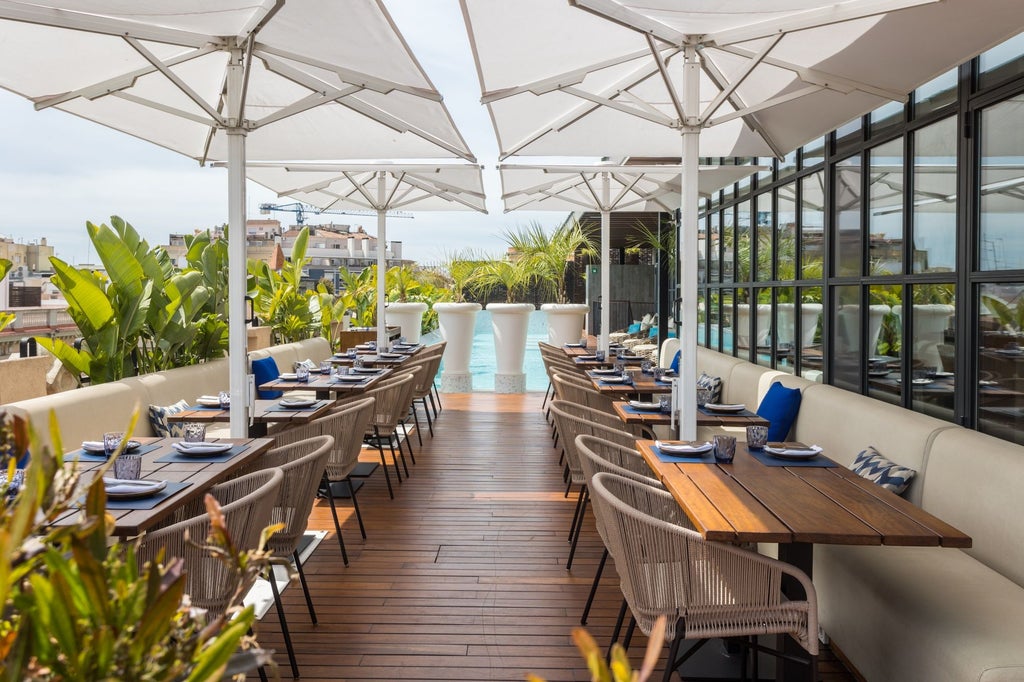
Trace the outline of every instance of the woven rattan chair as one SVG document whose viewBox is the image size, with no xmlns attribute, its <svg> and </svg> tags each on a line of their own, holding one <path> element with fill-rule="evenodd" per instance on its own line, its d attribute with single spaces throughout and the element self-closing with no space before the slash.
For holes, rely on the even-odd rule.
<svg viewBox="0 0 1024 682">
<path fill-rule="evenodd" d="M 272 535 L 267 545 L 277 556 L 284 557 L 291 556 L 298 573 L 311 621 L 316 624 L 317 618 L 298 552 L 298 548 L 308 524 L 308 520 L 328 458 L 335 442 L 333 436 L 319 435 L 304 440 L 274 448 L 262 456 L 257 463 L 260 469 L 280 469 L 284 474 L 282 483 L 271 513 L 271 522 L 283 524 L 283 528 Z M 300 675 L 283 605 L 275 577 L 272 571 L 269 580 L 294 678 Z"/>
<path fill-rule="evenodd" d="M 591 435 L 581 435 L 576 437 L 576 448 L 584 473 L 585 479 L 589 482 L 596 473 L 605 472 L 614 473 L 659 488 L 663 487 L 660 481 L 651 477 L 653 472 L 640 453 L 632 447 L 628 447 Z M 604 529 L 599 519 L 595 517 L 597 531 L 605 546 L 580 621 L 582 625 L 586 625 L 590 610 L 609 555 Z"/>
<path fill-rule="evenodd" d="M 164 548 L 164 562 L 174 558 L 182 558 L 186 574 L 186 589 L 193 607 L 204 609 L 214 614 L 224 613 L 235 593 L 228 567 L 221 561 L 185 539 L 186 531 L 193 542 L 201 543 L 207 536 L 210 522 L 209 515 L 205 513 L 148 533 L 143 537 L 136 551 L 140 562 L 154 561 Z M 263 529 L 269 525 L 274 501 L 278 496 L 284 474 L 278 469 L 269 469 L 244 475 L 213 487 L 208 492 L 220 503 L 227 529 L 235 545 L 242 550 L 257 549 Z M 242 586 L 242 595 L 251 587 L 252 583 Z"/>
<path fill-rule="evenodd" d="M 576 447 L 576 437 L 582 434 L 594 435 L 627 447 L 635 447 L 636 435 L 601 422 L 608 416 L 592 408 L 560 400 L 554 400 L 551 404 L 551 410 L 562 441 L 569 473 L 569 483 L 566 493 L 576 484 L 580 489 L 575 512 L 568 536 L 571 545 L 566 568 L 571 569 L 572 563 L 582 526 L 588 500 L 587 483 Z"/>
<path fill-rule="evenodd" d="M 706 541 L 690 525 L 675 499 L 666 491 L 611 473 L 596 473 L 591 482 L 596 512 L 603 523 L 610 551 L 616 565 L 625 602 L 633 617 L 626 638 L 627 645 L 635 623 L 648 636 L 658 616 L 669 616 L 664 639 L 671 644 L 664 677 L 665 681 L 693 652 L 711 638 L 734 637 L 750 638 L 768 634 L 791 634 L 807 652 L 813 680 L 817 680 L 818 626 L 816 594 L 808 575 L 790 565 L 731 545 Z M 781 591 L 784 576 L 796 581 L 804 589 L 805 600 L 787 600 Z M 682 640 L 699 640 L 680 657 L 679 651 Z M 757 650 L 765 650 L 752 643 L 756 678 Z M 618 639 L 621 616 L 612 640 Z M 746 676 L 746 655 L 742 675 Z"/>
<path fill-rule="evenodd" d="M 429 389 L 428 399 L 433 410 L 435 419 L 438 417 L 441 407 L 440 396 L 436 384 L 436 379 L 447 343 L 446 340 L 442 342 L 428 346 L 421 351 L 418 357 L 423 360 L 438 358 L 437 365 L 433 373 L 428 377 L 429 383 L 428 387 Z"/>
<path fill-rule="evenodd" d="M 433 438 L 433 421 L 427 399 L 433 401 L 432 392 L 433 385 L 443 357 L 439 352 L 432 355 L 423 358 L 420 363 L 424 368 L 417 378 L 413 391 L 412 408 L 415 414 L 417 400 L 422 404 L 424 414 L 427 420 L 429 433 Z M 419 424 L 417 419 L 417 429 L 419 432 Z M 437 414 L 435 408 L 434 418 Z"/>
<path fill-rule="evenodd" d="M 404 464 L 404 451 L 401 447 L 401 440 L 398 435 L 399 424 L 407 412 L 411 401 L 404 399 L 415 380 L 415 375 L 404 373 L 391 377 L 372 389 L 365 392 L 362 396 L 375 398 L 374 410 L 363 438 L 377 448 L 384 468 L 390 496 L 394 497 L 382 444 L 387 441 L 391 454 L 397 479 L 400 484 L 402 479 L 398 458 L 401 454 Z M 399 448 L 396 453 L 396 442 Z M 405 468 L 408 474 L 407 464 Z"/>
</svg>

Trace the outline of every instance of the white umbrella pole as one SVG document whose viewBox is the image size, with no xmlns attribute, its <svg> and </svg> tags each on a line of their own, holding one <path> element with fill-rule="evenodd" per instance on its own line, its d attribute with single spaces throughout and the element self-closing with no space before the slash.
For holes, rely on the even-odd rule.
<svg viewBox="0 0 1024 682">
<path fill-rule="evenodd" d="M 679 438 L 692 441 L 696 436 L 696 367 L 698 246 L 698 224 L 697 213 L 698 201 L 699 129 L 696 117 L 699 113 L 699 82 L 700 72 L 694 47 L 686 47 L 684 68 L 684 109 L 688 114 L 686 124 L 682 129 L 681 222 L 678 239 L 680 289 L 679 334 L 681 355 L 679 367 L 680 405 Z M 666 326 L 667 320 L 660 323 Z"/>
<path fill-rule="evenodd" d="M 610 192 L 610 182 L 609 175 L 606 171 L 602 176 L 601 245 L 600 261 L 601 265 L 601 312 L 600 321 L 601 331 L 598 345 L 599 349 L 607 351 L 609 347 L 610 303 L 610 214 L 609 210 Z"/>
<path fill-rule="evenodd" d="M 385 172 L 377 172 L 377 179 L 377 279 L 377 341 L 378 349 L 383 349 L 387 342 L 387 336 L 385 314 L 386 254 L 386 216 L 385 203 L 386 199 Z"/>
<path fill-rule="evenodd" d="M 228 147 L 228 177 L 229 217 L 228 254 L 228 296 L 230 404 L 230 433 L 233 438 L 247 437 L 249 422 L 250 380 L 247 358 L 247 335 L 245 319 L 246 273 L 245 140 L 245 132 L 240 126 L 241 120 L 231 121 L 235 125 L 227 129 Z M 232 50 L 228 73 L 227 91 L 229 100 L 227 110 L 234 116 L 241 110 L 240 95 L 242 88 L 242 58 L 240 50 Z"/>
</svg>

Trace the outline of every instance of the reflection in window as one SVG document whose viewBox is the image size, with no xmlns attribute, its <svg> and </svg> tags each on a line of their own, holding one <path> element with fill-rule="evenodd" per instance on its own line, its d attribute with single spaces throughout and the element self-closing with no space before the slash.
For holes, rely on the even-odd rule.
<svg viewBox="0 0 1024 682">
<path fill-rule="evenodd" d="M 750 291 L 747 287 L 733 289 L 736 304 L 733 310 L 733 336 L 735 343 L 736 354 L 745 359 L 750 359 L 751 341 L 753 332 L 756 336 L 756 331 L 752 331 L 754 320 L 751 313 Z"/>
<path fill-rule="evenodd" d="M 950 272 L 954 270 L 956 261 L 957 160 L 956 118 L 951 117 L 914 132 L 914 187 L 912 228 L 913 240 L 913 272 Z"/>
<path fill-rule="evenodd" d="M 720 292 L 721 298 L 720 319 L 722 320 L 721 325 L 720 351 L 731 356 L 735 353 L 735 336 L 734 290 L 730 289 L 722 289 Z"/>
<path fill-rule="evenodd" d="M 1021 327 L 1021 321 L 1024 317 L 1024 284 L 1019 283 L 981 285 L 979 307 L 980 342 L 978 352 L 978 376 L 977 397 L 979 430 L 1019 443 L 1024 443 L 1024 331 Z"/>
<path fill-rule="evenodd" d="M 722 282 L 730 282 L 734 281 L 735 253 L 734 247 L 736 234 L 733 208 L 729 208 L 722 211 L 721 224 L 721 238 L 722 248 L 721 263 L 720 267 L 722 275 Z"/>
<path fill-rule="evenodd" d="M 801 376 L 810 380 L 820 382 L 823 378 L 822 314 L 822 287 L 803 287 L 798 290 L 798 305 L 794 310 L 797 326 L 793 335 L 800 347 L 799 351 Z M 785 319 L 780 311 L 780 322 Z M 783 305 L 780 298 L 780 310 Z"/>
<path fill-rule="evenodd" d="M 861 313 L 860 290 L 859 286 L 840 286 L 834 288 L 834 322 L 831 342 L 834 385 L 856 392 L 860 392 L 861 330 L 862 318 Z"/>
<path fill-rule="evenodd" d="M 836 232 L 833 249 L 833 258 L 835 273 L 839 276 L 861 275 L 862 248 L 861 201 L 861 167 L 860 158 L 855 156 L 842 161 L 835 167 Z"/>
<path fill-rule="evenodd" d="M 756 268 L 755 281 L 766 281 L 772 279 L 773 243 L 773 217 L 772 194 L 768 192 L 756 197 L 755 225 L 756 243 Z"/>
<path fill-rule="evenodd" d="M 722 324 L 720 305 L 720 289 L 711 289 L 708 293 L 706 314 L 708 321 L 708 339 L 706 345 L 710 348 L 717 350 L 721 350 Z"/>
<path fill-rule="evenodd" d="M 772 330 L 772 308 L 771 304 L 772 290 L 767 288 L 756 290 L 756 315 L 754 319 L 754 331 L 756 342 L 755 356 L 757 364 L 770 367 L 773 359 L 773 345 L 771 336 Z"/>
<path fill-rule="evenodd" d="M 902 137 L 869 150 L 870 175 L 869 180 L 869 275 L 896 275 L 902 273 L 903 229 L 903 201 L 904 185 Z"/>
<path fill-rule="evenodd" d="M 720 270 L 720 252 L 721 248 L 720 237 L 720 213 L 716 211 L 709 215 L 708 230 L 708 252 L 707 256 L 708 262 L 708 281 L 715 283 L 720 282 L 721 273 Z"/>
<path fill-rule="evenodd" d="M 901 305 L 903 287 L 898 285 L 874 285 L 869 288 L 868 335 L 865 356 L 865 366 L 868 372 L 868 394 L 879 399 L 898 404 L 901 396 L 902 366 L 903 355 Z"/>
<path fill-rule="evenodd" d="M 735 276 L 737 281 L 749 281 L 751 277 L 751 229 L 750 200 L 737 205 L 735 263 L 736 261 Z"/>
<path fill-rule="evenodd" d="M 986 87 L 1024 72 L 1024 33 L 1021 33 L 986 52 L 981 54 L 979 60 L 979 68 L 980 74 L 979 83 L 981 87 Z"/>
<path fill-rule="evenodd" d="M 903 119 L 904 107 L 903 102 L 892 101 L 870 113 L 871 131 L 876 132 L 886 127 L 896 124 L 901 123 Z"/>
<path fill-rule="evenodd" d="M 779 161 L 778 172 L 778 178 L 781 179 L 793 174 L 796 170 L 797 152 L 794 150 L 788 154 Z"/>
<path fill-rule="evenodd" d="M 778 188 L 777 212 L 775 241 L 776 255 L 776 278 L 780 280 L 791 280 L 796 279 L 796 217 L 795 182 L 791 182 Z"/>
<path fill-rule="evenodd" d="M 912 334 L 913 342 L 909 350 L 913 378 L 917 379 L 912 386 L 914 409 L 946 420 L 952 420 L 954 415 L 954 397 L 955 345 L 954 338 L 955 288 L 953 283 L 918 284 L 912 287 Z"/>
<path fill-rule="evenodd" d="M 775 332 L 774 332 L 776 368 L 780 370 L 791 374 L 795 372 L 796 352 L 796 333 L 795 316 L 796 312 L 795 299 L 795 287 L 780 287 L 776 290 L 777 298 Z"/>
<path fill-rule="evenodd" d="M 825 137 L 821 137 L 806 144 L 802 150 L 802 159 L 801 163 L 803 168 L 808 168 L 824 161 L 824 153 Z"/>
<path fill-rule="evenodd" d="M 801 234 L 800 279 L 820 279 L 823 275 L 824 243 L 824 172 L 820 171 L 801 179 Z"/>
<path fill-rule="evenodd" d="M 913 93 L 915 105 L 914 110 L 915 116 L 919 117 L 956 101 L 958 76 L 958 69 L 954 68 L 920 87 Z"/>
<path fill-rule="evenodd" d="M 1024 98 L 1017 97 L 991 107 L 982 111 L 980 189 L 981 221 L 979 239 L 980 269 L 985 270 L 1018 269 L 1024 267 L 1024 192 L 1024 128 L 1019 124 L 1024 116 Z"/>
</svg>

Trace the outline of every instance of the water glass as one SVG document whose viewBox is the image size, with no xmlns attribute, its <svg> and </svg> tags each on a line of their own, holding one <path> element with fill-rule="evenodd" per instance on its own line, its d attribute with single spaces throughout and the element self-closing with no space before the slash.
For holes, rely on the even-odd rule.
<svg viewBox="0 0 1024 682">
<path fill-rule="evenodd" d="M 183 426 L 182 437 L 185 442 L 204 442 L 205 438 L 206 424 L 199 422 L 186 422 Z"/>
<path fill-rule="evenodd" d="M 137 480 L 141 478 L 141 474 L 142 454 L 135 454 L 123 453 L 114 460 L 113 466 L 114 476 L 119 479 L 132 480 Z"/>
<path fill-rule="evenodd" d="M 599 350 L 595 352 L 595 357 L 596 361 L 600 362 L 604 362 L 606 358 L 606 354 L 605 351 Z"/>
<path fill-rule="evenodd" d="M 584 348 L 586 348 L 588 344 L 588 340 L 586 336 L 582 336 L 579 342 L 579 347 Z"/>
<path fill-rule="evenodd" d="M 697 393 L 696 402 L 699 407 L 704 407 L 707 403 L 711 401 L 712 397 L 712 390 L 709 388 L 701 388 L 699 387 L 696 389 Z"/>
<path fill-rule="evenodd" d="M 671 413 L 671 403 L 672 399 L 671 394 L 659 394 L 658 399 L 661 413 Z"/>
<path fill-rule="evenodd" d="M 761 449 L 766 445 L 768 433 L 768 427 L 763 425 L 748 425 L 746 428 L 746 438 L 747 444 L 750 449 Z"/>
<path fill-rule="evenodd" d="M 325 360 L 320 362 L 320 370 L 321 374 L 330 374 L 332 369 L 333 364 L 329 360 Z"/>
<path fill-rule="evenodd" d="M 364 368 L 365 364 L 364 359 L 357 357 L 353 362 L 352 367 L 355 368 L 360 368 L 358 369 Z"/>
<path fill-rule="evenodd" d="M 714 435 L 714 448 L 716 461 L 724 463 L 731 463 L 734 458 L 736 446 L 736 438 L 732 436 L 720 435 Z"/>
<path fill-rule="evenodd" d="M 405 336 L 400 336 L 398 339 L 398 344 L 401 345 L 406 345 L 407 341 Z"/>
<path fill-rule="evenodd" d="M 110 458 L 117 450 L 120 446 L 125 436 L 124 432 L 117 431 L 119 432 L 105 432 L 103 435 L 103 439 L 104 451 L 107 458 Z"/>
<path fill-rule="evenodd" d="M 220 391 L 218 394 L 219 405 L 221 409 L 229 409 L 231 400 L 229 391 Z"/>
<path fill-rule="evenodd" d="M 614 364 L 614 369 L 620 374 L 625 372 L 626 366 L 624 362 L 620 361 L 616 361 Z"/>
<path fill-rule="evenodd" d="M 347 357 L 350 359 L 355 359 L 357 356 L 357 349 L 353 347 L 354 348 L 348 348 L 346 351 Z"/>
<path fill-rule="evenodd" d="M 296 368 L 295 372 L 297 381 L 304 382 L 308 382 L 310 378 L 310 370 L 308 366 L 304 364 L 299 364 Z"/>
<path fill-rule="evenodd" d="M 649 360 L 644 360 L 641 364 L 641 369 L 642 373 L 647 374 L 651 374 L 653 369 L 653 362 Z"/>
<path fill-rule="evenodd" d="M 661 366 L 657 366 L 652 368 L 653 377 L 655 381 L 661 381 L 665 374 L 665 368 L 659 367 Z"/>
</svg>

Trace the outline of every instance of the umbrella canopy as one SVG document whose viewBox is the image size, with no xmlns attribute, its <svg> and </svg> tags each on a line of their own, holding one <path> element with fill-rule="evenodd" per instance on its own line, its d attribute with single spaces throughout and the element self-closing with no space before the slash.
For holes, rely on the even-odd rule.
<svg viewBox="0 0 1024 682">
<path fill-rule="evenodd" d="M 618 211 L 652 211 L 673 213 L 680 204 L 680 167 L 669 165 L 547 165 L 501 164 L 499 168 L 503 190 L 502 198 L 507 212 L 519 209 L 599 212 L 601 217 L 601 264 L 610 263 L 610 213 Z M 698 178 L 698 191 L 704 196 L 733 183 L 765 168 L 756 166 L 700 166 Z M 610 323 L 610 267 L 601 267 L 601 317 L 599 349 L 608 350 Z"/>
<path fill-rule="evenodd" d="M 387 339 L 384 321 L 386 304 L 385 285 L 386 260 L 383 245 L 386 241 L 387 211 L 403 209 L 439 211 L 470 210 L 486 213 L 481 166 L 471 164 L 388 163 L 320 164 L 272 164 L 250 163 L 247 170 L 248 177 L 282 196 L 287 196 L 323 209 L 355 209 L 376 211 L 378 220 L 377 276 L 377 347 L 384 347 Z"/>
<path fill-rule="evenodd" d="M 226 160 L 228 167 L 229 235 L 229 302 L 232 436 L 245 435 L 249 397 L 244 326 L 245 266 L 245 216 L 244 167 L 247 155 L 260 160 L 304 159 L 473 157 L 437 93 L 379 0 L 340 2 L 308 0 L 245 2 L 238 0 L 186 0 L 170 3 L 154 0 L 66 0 L 62 2 L 0 0 L 0 86 L 30 99 L 37 109 L 57 108 L 154 143 L 201 161 Z"/>
<path fill-rule="evenodd" d="M 682 381 L 691 383 L 696 372 L 697 160 L 699 156 L 779 156 L 889 101 L 905 101 L 909 92 L 983 50 L 1016 34 L 1024 21 L 1024 4 L 1016 0 L 734 0 L 709 4 L 706 0 L 520 0 L 514 3 L 461 0 L 483 94 L 503 154 L 678 157 L 682 159 L 681 306 Z M 684 390 L 680 425 L 684 439 L 695 436 L 695 392 Z"/>
</svg>

